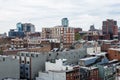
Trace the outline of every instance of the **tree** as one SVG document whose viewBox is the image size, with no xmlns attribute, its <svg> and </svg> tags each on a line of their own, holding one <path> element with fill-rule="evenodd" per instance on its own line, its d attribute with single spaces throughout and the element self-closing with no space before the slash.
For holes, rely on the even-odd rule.
<svg viewBox="0 0 120 80">
<path fill-rule="evenodd" d="M 3 50 L 0 50 L 0 54 L 3 54 Z"/>
<path fill-rule="evenodd" d="M 79 33 L 75 33 L 75 40 L 77 41 L 81 39 L 81 37 Z"/>
</svg>

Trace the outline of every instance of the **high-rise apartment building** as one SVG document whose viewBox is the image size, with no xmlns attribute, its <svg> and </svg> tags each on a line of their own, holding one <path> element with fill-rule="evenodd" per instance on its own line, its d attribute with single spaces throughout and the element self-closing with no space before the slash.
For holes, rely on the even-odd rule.
<svg viewBox="0 0 120 80">
<path fill-rule="evenodd" d="M 113 39 L 115 35 L 118 35 L 118 30 L 117 21 L 115 21 L 111 19 L 106 19 L 108 20 L 104 21 L 103 20 L 102 27 L 103 34 L 109 34 L 110 35 L 110 39 Z"/>
<path fill-rule="evenodd" d="M 61 42 L 66 43 L 73 43 L 74 41 L 74 28 L 72 27 L 64 27 L 60 26 L 56 26 L 52 28 L 52 37 L 53 39 L 57 39 Z"/>
<path fill-rule="evenodd" d="M 69 25 L 69 20 L 66 18 L 64 18 L 60 21 L 62 21 L 62 26 L 64 27 L 68 27 Z"/>
<path fill-rule="evenodd" d="M 74 41 L 74 31 L 75 31 L 73 27 L 68 27 L 58 26 L 54 26 L 56 27 L 48 28 L 42 28 L 42 38 L 47 38 L 56 39 L 59 41 L 57 42 L 68 43 L 73 43 Z"/>
</svg>

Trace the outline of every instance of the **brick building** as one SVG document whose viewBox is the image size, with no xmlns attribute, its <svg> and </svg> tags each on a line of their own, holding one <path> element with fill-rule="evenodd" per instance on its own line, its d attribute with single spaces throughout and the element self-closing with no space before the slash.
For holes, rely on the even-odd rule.
<svg viewBox="0 0 120 80">
<path fill-rule="evenodd" d="M 117 21 L 115 21 L 111 19 L 107 19 L 106 21 L 103 21 L 102 28 L 103 34 L 110 34 L 110 39 L 114 39 L 114 36 L 117 35 L 118 35 L 118 30 Z"/>
<path fill-rule="evenodd" d="M 108 51 L 108 57 L 110 60 L 117 59 L 120 61 L 120 48 L 110 48 Z"/>
<path fill-rule="evenodd" d="M 80 70 L 80 80 L 99 80 L 99 75 L 98 72 L 99 74 L 98 69 L 97 67 L 81 67 Z"/>
<path fill-rule="evenodd" d="M 75 35 L 74 30 L 75 32 L 74 28 L 70 27 L 56 26 L 55 27 L 49 28 L 42 28 L 42 38 L 47 39 L 57 39 L 58 42 L 61 43 L 59 42 L 63 43 L 64 47 L 69 47 L 75 40 Z"/>
</svg>

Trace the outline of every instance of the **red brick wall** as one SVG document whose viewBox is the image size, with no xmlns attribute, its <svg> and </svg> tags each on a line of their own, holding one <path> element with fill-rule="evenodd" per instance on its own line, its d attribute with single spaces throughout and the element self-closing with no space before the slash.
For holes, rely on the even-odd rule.
<svg viewBox="0 0 120 80">
<path fill-rule="evenodd" d="M 108 52 L 108 57 L 110 60 L 117 59 L 120 61 L 120 51 L 113 50 L 109 49 Z"/>
</svg>

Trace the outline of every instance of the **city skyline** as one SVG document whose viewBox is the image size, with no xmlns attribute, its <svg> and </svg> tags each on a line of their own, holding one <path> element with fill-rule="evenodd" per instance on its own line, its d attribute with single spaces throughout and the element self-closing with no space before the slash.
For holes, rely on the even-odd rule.
<svg viewBox="0 0 120 80">
<path fill-rule="evenodd" d="M 31 0 L 0 0 L 0 33 L 7 32 L 10 30 L 8 29 L 12 29 L 16 28 L 16 24 L 19 22 L 26 23 L 31 23 L 35 25 L 36 29 L 36 31 L 41 31 L 42 27 L 52 27 L 57 25 L 61 25 L 61 19 L 65 17 L 67 17 L 69 21 L 69 25 L 73 27 L 80 27 L 84 29 L 82 30 L 88 30 L 90 26 L 90 25 L 94 24 L 96 28 L 101 29 L 102 29 L 102 21 L 104 21 L 107 19 L 113 19 L 117 21 L 118 21 L 118 26 L 120 26 L 120 20 L 118 16 L 119 16 L 120 12 L 118 11 L 120 8 L 120 1 L 118 0 L 109 0 L 109 2 L 104 0 L 101 0 L 99 3 L 98 0 L 58 0 L 60 1 L 52 0 Z"/>
</svg>

